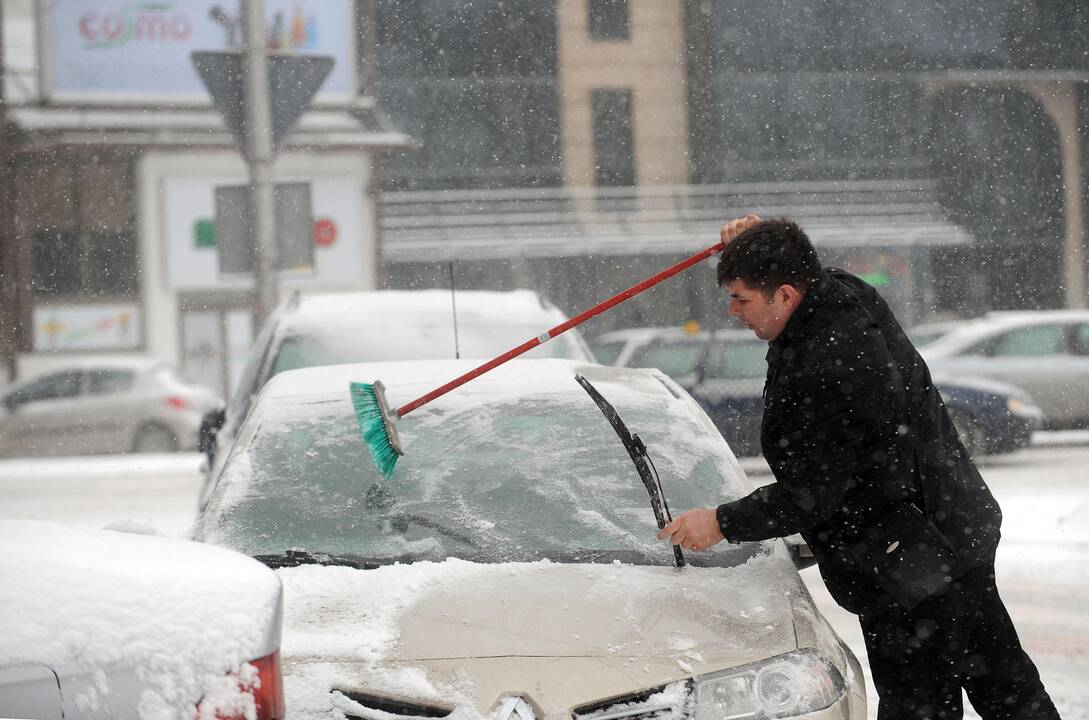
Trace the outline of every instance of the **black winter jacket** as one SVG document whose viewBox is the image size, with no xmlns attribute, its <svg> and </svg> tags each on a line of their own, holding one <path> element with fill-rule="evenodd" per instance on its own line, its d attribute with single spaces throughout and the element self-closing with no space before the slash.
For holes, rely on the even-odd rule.
<svg viewBox="0 0 1089 720">
<path fill-rule="evenodd" d="M 739 500 L 719 506 L 717 514 L 723 535 L 731 542 L 759 540 L 800 533 L 812 549 L 829 590 L 840 605 L 855 613 L 872 611 L 890 602 L 873 576 L 848 549 L 865 545 L 875 526 L 897 504 L 909 503 L 921 508 L 957 552 L 959 572 L 991 557 L 998 541 L 1002 513 L 960 441 L 925 364 L 879 294 L 865 282 L 843 270 L 825 269 L 769 348 L 761 447 L 776 481 Z"/>
</svg>

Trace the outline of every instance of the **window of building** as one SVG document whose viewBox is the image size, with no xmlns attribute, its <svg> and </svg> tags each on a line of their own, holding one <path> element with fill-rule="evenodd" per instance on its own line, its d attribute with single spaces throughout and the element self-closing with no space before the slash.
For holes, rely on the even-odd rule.
<svg viewBox="0 0 1089 720">
<path fill-rule="evenodd" d="M 34 234 L 32 244 L 32 286 L 36 295 L 52 297 L 75 296 L 131 296 L 136 294 L 138 272 L 135 234 L 129 233 L 115 233 L 63 231 L 48 227 Z"/>
<path fill-rule="evenodd" d="M 593 137 L 594 184 L 601 187 L 635 186 L 635 167 L 632 110 L 632 92 L 627 89 L 594 89 L 591 95 L 591 105 Z"/>
<path fill-rule="evenodd" d="M 627 40 L 630 36 L 630 17 L 629 0 L 588 0 L 588 27 L 589 37 L 596 41 L 604 41 Z"/>
</svg>

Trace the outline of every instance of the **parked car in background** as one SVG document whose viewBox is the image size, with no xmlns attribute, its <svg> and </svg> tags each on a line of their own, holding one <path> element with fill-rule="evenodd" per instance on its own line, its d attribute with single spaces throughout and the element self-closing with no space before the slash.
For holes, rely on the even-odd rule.
<svg viewBox="0 0 1089 720">
<path fill-rule="evenodd" d="M 297 717 L 479 717 L 570 718 L 663 717 L 865 719 L 866 703 L 859 663 L 816 609 L 782 540 L 719 546 L 707 552 L 684 554 L 688 564 L 678 569 L 671 545 L 654 539 L 658 528 L 638 466 L 601 409 L 574 378 L 581 373 L 642 441 L 670 506 L 679 510 L 739 498 L 753 489 L 725 441 L 693 399 L 663 373 L 560 360 L 515 359 L 397 421 L 406 453 L 388 480 L 376 471 L 347 391 L 350 381 L 383 379 L 390 403 L 401 404 L 476 365 L 465 361 L 429 361 L 335 366 L 283 372 L 263 387 L 219 475 L 209 503 L 195 524 L 195 538 L 251 554 L 277 570 L 285 585 L 285 634 L 293 640 L 284 657 L 286 702 Z"/>
<path fill-rule="evenodd" d="M 388 291 L 293 295 L 271 315 L 259 333 L 226 410 L 211 414 L 204 423 L 202 449 L 207 453 L 209 477 L 216 464 L 217 448 L 229 445 L 256 394 L 270 378 L 285 370 L 332 364 L 397 360 L 464 358 L 491 359 L 568 320 L 564 313 L 533 291 L 459 291 L 452 297 L 450 290 Z M 527 353 L 526 357 L 592 360 L 592 354 L 577 330 L 573 329 Z"/>
<path fill-rule="evenodd" d="M 963 321 L 959 327 L 920 350 L 933 370 L 951 374 L 988 378 L 1017 386 L 1028 392 L 1041 407 L 1045 427 L 1053 429 L 1089 427 L 1089 309 L 1027 312 L 994 312 L 970 321 Z"/>
<path fill-rule="evenodd" d="M 168 365 L 151 359 L 133 358 L 86 358 L 17 384 L 0 397 L 0 456 L 39 455 L 43 456 L 135 452 L 166 452 L 197 449 L 199 429 L 204 415 L 223 403 L 211 390 L 183 381 Z"/>
<path fill-rule="evenodd" d="M 767 343 L 746 330 L 727 329 L 711 332 L 679 328 L 637 328 L 606 333 L 592 340 L 591 345 L 600 358 L 613 358 L 613 364 L 632 367 L 656 367 L 675 379 L 689 391 L 705 410 L 735 450 L 742 455 L 760 455 L 760 428 L 763 411 L 763 389 L 767 367 L 766 361 Z M 1028 445 L 1033 432 L 1041 426 L 1041 412 L 1030 395 L 1017 387 L 994 381 L 936 374 L 933 379 L 968 450 L 976 454 L 1009 452 Z"/>
<path fill-rule="evenodd" d="M 281 585 L 272 571 L 242 554 L 178 539 L 137 535 L 29 520 L 0 520 L 0 709 L 0 717 L 63 720 L 162 718 L 277 720 L 285 716 L 279 653 L 282 606 Z"/>
<path fill-rule="evenodd" d="M 963 321 L 953 320 L 946 321 L 937 321 L 919 324 L 912 327 L 905 331 L 917 349 L 919 349 L 930 344 L 961 326 Z"/>
</svg>

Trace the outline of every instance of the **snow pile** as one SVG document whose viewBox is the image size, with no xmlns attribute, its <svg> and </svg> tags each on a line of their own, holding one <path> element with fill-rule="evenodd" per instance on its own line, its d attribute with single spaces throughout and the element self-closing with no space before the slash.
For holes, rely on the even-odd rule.
<svg viewBox="0 0 1089 720">
<path fill-rule="evenodd" d="M 33 521 L 0 521 L 0 638 L 0 666 L 36 663 L 51 666 L 63 678 L 68 673 L 90 672 L 95 680 L 91 688 L 74 699 L 78 706 L 94 709 L 109 700 L 111 673 L 119 666 L 133 668 L 145 688 L 139 706 L 139 717 L 157 720 L 190 719 L 194 706 L 207 691 L 222 685 L 225 674 L 275 649 L 280 592 L 276 576 L 254 560 L 233 552 L 174 539 L 111 532 Z"/>
</svg>

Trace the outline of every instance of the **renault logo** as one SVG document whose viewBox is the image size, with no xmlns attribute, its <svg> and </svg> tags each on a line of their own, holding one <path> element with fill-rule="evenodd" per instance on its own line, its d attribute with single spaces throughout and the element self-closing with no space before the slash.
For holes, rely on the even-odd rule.
<svg viewBox="0 0 1089 720">
<path fill-rule="evenodd" d="M 535 720 L 535 715 L 530 705 L 522 697 L 508 697 L 503 700 L 499 709 L 494 720 Z"/>
</svg>

